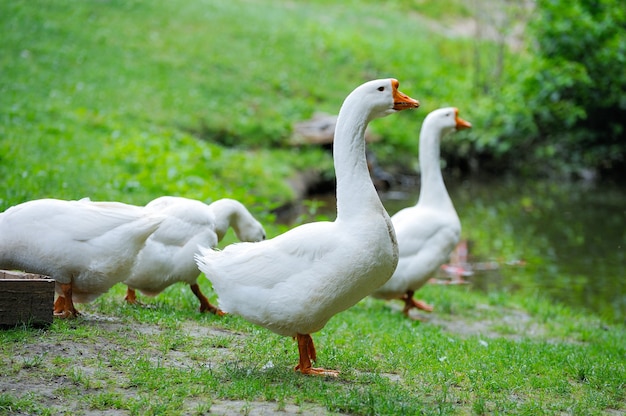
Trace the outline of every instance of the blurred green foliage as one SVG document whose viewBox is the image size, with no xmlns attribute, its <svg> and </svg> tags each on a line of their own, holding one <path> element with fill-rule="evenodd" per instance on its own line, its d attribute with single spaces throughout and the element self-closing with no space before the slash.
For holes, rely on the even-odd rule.
<svg viewBox="0 0 626 416">
<path fill-rule="evenodd" d="M 488 133 L 480 137 L 482 132 L 473 132 L 474 151 L 478 152 L 500 169 L 504 167 L 529 174 L 585 175 L 584 170 L 590 170 L 601 174 L 612 173 L 623 173 L 626 154 L 626 73 L 626 9 L 620 0 L 574 0 L 538 0 L 527 27 L 528 45 L 527 54 L 515 58 L 507 69 L 506 82 L 486 100 L 483 113 L 477 117 L 483 121 Z"/>
<path fill-rule="evenodd" d="M 626 9 L 620 0 L 579 1 L 575 2 L 542 0 L 538 4 L 541 11 L 540 17 L 531 26 L 537 42 L 538 59 L 534 67 L 535 76 L 528 76 L 525 85 L 527 97 L 534 92 L 534 100 L 529 101 L 534 109 L 533 114 L 539 133 L 549 140 L 538 147 L 538 151 L 554 149 L 556 156 L 575 165 L 591 166 L 603 169 L 615 168 L 623 164 L 626 153 L 626 53 Z"/>
</svg>

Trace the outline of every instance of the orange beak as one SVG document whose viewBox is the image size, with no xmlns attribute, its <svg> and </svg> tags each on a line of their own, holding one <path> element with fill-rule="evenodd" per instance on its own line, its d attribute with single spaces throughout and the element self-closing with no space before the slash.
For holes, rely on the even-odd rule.
<svg viewBox="0 0 626 416">
<path fill-rule="evenodd" d="M 472 127 L 471 123 L 463 119 L 458 116 L 458 109 L 455 108 L 455 112 L 456 114 L 455 118 L 456 124 L 456 129 L 459 130 L 467 129 Z"/>
<path fill-rule="evenodd" d="M 394 103 L 393 109 L 397 111 L 401 111 L 407 109 L 418 108 L 420 105 L 419 101 L 411 98 L 398 90 L 399 85 L 399 81 L 395 79 L 392 79 L 392 92 Z"/>
</svg>

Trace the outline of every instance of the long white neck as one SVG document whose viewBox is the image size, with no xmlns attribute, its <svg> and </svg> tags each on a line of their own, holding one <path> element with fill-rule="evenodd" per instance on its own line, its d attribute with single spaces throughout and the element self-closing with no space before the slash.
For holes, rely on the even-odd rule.
<svg viewBox="0 0 626 416">
<path fill-rule="evenodd" d="M 445 134 L 439 127 L 431 123 L 425 121 L 420 132 L 419 153 L 419 159 L 421 171 L 421 179 L 420 192 L 418 204 L 425 205 L 434 205 L 438 207 L 453 206 L 452 202 L 448 194 L 442 175 L 440 164 L 440 142 Z"/>
<path fill-rule="evenodd" d="M 236 222 L 237 212 L 237 208 L 236 204 L 227 199 L 223 199 L 215 202 L 210 205 L 211 208 L 215 217 L 215 232 L 217 235 L 219 241 L 221 241 L 228 230 L 228 228 Z"/>
<path fill-rule="evenodd" d="M 335 136 L 333 147 L 334 164 L 336 177 L 337 213 L 337 219 L 348 219 L 367 210 L 381 210 L 383 207 L 370 177 L 366 159 L 364 133 L 369 121 L 366 114 L 358 109 L 359 103 L 352 102 L 352 106 L 347 100 L 340 110 L 335 130 Z"/>
</svg>

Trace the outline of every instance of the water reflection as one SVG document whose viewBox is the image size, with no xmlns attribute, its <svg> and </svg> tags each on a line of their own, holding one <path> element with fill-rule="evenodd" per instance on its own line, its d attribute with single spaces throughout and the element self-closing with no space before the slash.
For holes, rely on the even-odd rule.
<svg viewBox="0 0 626 416">
<path fill-rule="evenodd" d="M 620 184 L 606 183 L 593 185 L 589 184 L 542 181 L 490 180 L 470 180 L 457 183 L 448 183 L 448 189 L 457 209 L 463 228 L 462 238 L 469 242 L 469 263 L 493 262 L 499 266 L 491 270 L 476 270 L 467 278 L 475 289 L 487 291 L 494 290 L 521 291 L 530 295 L 541 293 L 579 309 L 586 308 L 612 320 L 626 322 L 626 189 Z M 417 201 L 417 186 L 415 191 L 395 191 L 382 196 L 383 202 L 390 214 Z M 309 202 L 310 211 L 334 218 L 334 200 L 325 196 Z"/>
</svg>

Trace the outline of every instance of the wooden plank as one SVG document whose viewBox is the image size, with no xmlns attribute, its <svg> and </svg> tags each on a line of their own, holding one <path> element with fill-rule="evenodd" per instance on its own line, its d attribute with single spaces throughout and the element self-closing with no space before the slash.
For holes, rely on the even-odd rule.
<svg viewBox="0 0 626 416">
<path fill-rule="evenodd" d="M 20 325 L 46 326 L 51 324 L 53 319 L 53 309 L 55 280 L 42 275 L 9 271 L 0 271 L 0 327 L 9 327 Z"/>
<path fill-rule="evenodd" d="M 0 270 L 0 279 L 50 279 L 50 277 L 40 274 L 23 272 L 21 271 L 16 271 Z"/>
</svg>

